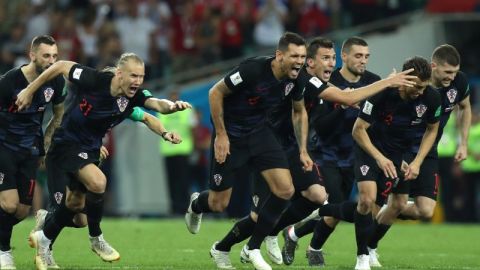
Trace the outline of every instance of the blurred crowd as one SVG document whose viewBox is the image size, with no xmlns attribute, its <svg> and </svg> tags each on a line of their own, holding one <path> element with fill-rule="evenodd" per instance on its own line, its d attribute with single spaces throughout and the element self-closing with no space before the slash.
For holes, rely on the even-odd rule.
<svg viewBox="0 0 480 270">
<path fill-rule="evenodd" d="M 0 46 L 1 50 L 0 65 L 0 73 L 27 61 L 25 53 L 33 36 L 50 33 L 57 41 L 61 55 L 59 59 L 76 61 L 94 67 L 102 68 L 111 64 L 124 51 L 135 52 L 146 61 L 148 78 L 159 78 L 169 72 L 183 71 L 223 60 L 242 56 L 246 52 L 263 47 L 274 46 L 281 35 L 286 30 L 296 32 L 306 37 L 316 36 L 332 30 L 360 24 L 424 7 L 427 0 L 248 0 L 84 0 L 18 0 L 14 1 L 0 0 Z"/>
</svg>

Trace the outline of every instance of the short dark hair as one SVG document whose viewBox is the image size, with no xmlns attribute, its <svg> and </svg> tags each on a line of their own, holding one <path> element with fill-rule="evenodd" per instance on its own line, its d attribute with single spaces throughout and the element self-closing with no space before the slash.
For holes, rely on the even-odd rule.
<svg viewBox="0 0 480 270">
<path fill-rule="evenodd" d="M 305 45 L 306 45 L 306 43 L 305 39 L 301 36 L 295 33 L 291 32 L 285 32 L 283 36 L 280 39 L 278 43 L 277 50 L 284 51 L 286 51 L 288 49 L 288 45 L 290 44 L 294 44 L 298 46 Z"/>
<path fill-rule="evenodd" d="M 368 43 L 363 39 L 357 36 L 353 36 L 345 40 L 342 45 L 342 53 L 349 53 L 350 50 L 353 45 L 357 45 L 367 47 L 368 45 Z"/>
<path fill-rule="evenodd" d="M 446 63 L 453 66 L 457 66 L 460 65 L 461 60 L 460 59 L 460 55 L 456 48 L 453 46 L 448 44 L 445 44 L 438 46 L 434 51 L 432 55 L 432 62 L 436 62 L 437 63 L 442 64 Z"/>
<path fill-rule="evenodd" d="M 412 68 L 415 70 L 410 73 L 410 75 L 418 76 L 417 77 L 422 81 L 426 81 L 430 79 L 431 75 L 431 66 L 429 62 L 425 58 L 418 56 L 414 56 L 416 57 L 408 58 L 403 64 L 402 71 L 404 71 Z"/>
<path fill-rule="evenodd" d="M 311 59 L 315 58 L 315 56 L 319 48 L 325 48 L 329 49 L 334 48 L 334 42 L 331 40 L 327 38 L 320 37 L 316 37 L 310 42 L 307 48 L 307 58 L 311 58 Z"/>
<path fill-rule="evenodd" d="M 40 35 L 42 36 L 38 36 L 34 37 L 31 43 L 31 51 L 38 49 L 38 47 L 42 44 L 52 45 L 56 44 L 56 43 L 55 39 L 51 36 L 47 35 Z"/>
</svg>

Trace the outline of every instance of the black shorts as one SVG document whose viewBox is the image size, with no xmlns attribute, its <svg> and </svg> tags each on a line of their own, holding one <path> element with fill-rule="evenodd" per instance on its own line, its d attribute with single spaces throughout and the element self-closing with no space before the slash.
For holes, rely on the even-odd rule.
<svg viewBox="0 0 480 270">
<path fill-rule="evenodd" d="M 418 177 L 414 180 L 406 181 L 401 185 L 407 186 L 399 192 L 395 189 L 393 193 L 408 194 L 412 197 L 422 196 L 430 198 L 436 201 L 437 197 L 439 184 L 439 164 L 437 158 L 430 157 L 426 157 L 421 165 L 420 170 Z M 412 154 L 406 154 L 405 156 L 405 160 L 408 164 L 416 157 Z"/>
<path fill-rule="evenodd" d="M 12 189 L 16 189 L 18 193 L 20 203 L 27 205 L 32 205 L 33 196 L 35 187 L 36 177 L 39 161 L 39 157 L 16 152 L 0 144 L 0 191 L 3 191 Z"/>
<path fill-rule="evenodd" d="M 230 153 L 223 164 L 217 163 L 214 157 L 214 136 L 212 136 L 211 151 L 211 167 L 209 177 L 209 185 L 211 190 L 216 191 L 223 191 L 232 187 L 232 177 L 236 170 L 243 168 L 246 163 L 252 165 L 252 171 L 262 171 L 275 168 L 283 168 L 288 169 L 288 164 L 286 156 L 281 146 L 278 142 L 272 130 L 267 127 L 265 127 L 260 130 L 239 139 L 230 139 Z"/>
<path fill-rule="evenodd" d="M 350 196 L 352 190 L 355 177 L 354 174 L 353 167 L 338 167 L 334 165 L 326 164 L 320 167 L 320 168 L 328 195 L 328 199 L 329 203 L 339 203 L 348 200 Z"/>
<path fill-rule="evenodd" d="M 301 164 L 298 148 L 288 151 L 288 159 L 290 167 L 289 169 L 291 173 L 292 177 L 292 181 L 295 189 L 295 194 L 292 200 L 300 196 L 302 197 L 301 192 L 307 189 L 311 186 L 315 184 L 324 185 L 322 176 L 319 169 L 317 164 L 314 164 L 312 171 L 304 171 L 302 162 Z M 253 178 L 252 207 L 252 211 L 258 213 L 259 209 L 268 198 L 271 193 L 267 183 L 264 179 L 259 172 L 255 173 Z"/>
<path fill-rule="evenodd" d="M 377 186 L 377 204 L 379 205 L 383 204 L 381 200 L 383 197 L 384 201 L 392 191 L 399 183 L 402 180 L 388 178 L 384 175 L 383 171 L 379 168 L 374 158 L 373 158 L 357 145 L 356 144 L 354 148 L 355 158 L 355 162 L 354 169 L 355 179 L 357 182 L 368 181 L 375 181 Z M 393 154 L 389 155 L 386 155 L 394 164 L 397 170 L 397 175 L 401 177 L 400 164 L 401 166 L 402 156 L 399 154 Z"/>
<path fill-rule="evenodd" d="M 46 158 L 46 163 L 50 204 L 52 210 L 56 208 L 65 201 L 66 187 L 68 186 L 72 190 L 78 190 L 86 193 L 86 189 L 84 185 L 76 179 L 75 175 L 80 169 L 89 164 L 98 164 L 99 156 L 99 151 L 86 151 L 81 149 L 78 145 L 73 143 L 67 144 L 52 143 L 52 144 Z"/>
</svg>

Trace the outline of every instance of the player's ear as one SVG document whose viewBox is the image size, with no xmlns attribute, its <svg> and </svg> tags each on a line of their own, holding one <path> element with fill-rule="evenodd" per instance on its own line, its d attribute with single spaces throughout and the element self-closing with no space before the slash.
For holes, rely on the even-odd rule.
<svg viewBox="0 0 480 270">
<path fill-rule="evenodd" d="M 306 61 L 306 65 L 309 67 L 314 68 L 315 64 L 313 59 L 311 58 L 307 58 Z"/>
</svg>

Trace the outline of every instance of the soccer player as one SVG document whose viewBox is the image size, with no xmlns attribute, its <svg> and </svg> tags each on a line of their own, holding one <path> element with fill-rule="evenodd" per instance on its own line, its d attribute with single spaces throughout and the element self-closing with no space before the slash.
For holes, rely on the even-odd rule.
<svg viewBox="0 0 480 270">
<path fill-rule="evenodd" d="M 68 183 L 64 177 L 56 177 L 53 175 L 49 175 L 48 180 L 49 200 L 49 211 L 43 209 L 39 209 L 36 214 L 36 224 L 33 231 L 37 231 L 42 230 L 46 220 L 52 217 L 54 212 L 65 202 L 65 193 Z M 150 114 L 139 107 L 135 107 L 132 113 L 129 117 L 131 120 L 144 123 L 151 131 L 161 136 L 164 140 L 174 144 L 181 143 L 181 138 L 176 132 L 167 132 L 158 118 Z M 96 241 L 97 237 L 90 237 L 92 249 L 103 261 L 113 261 L 119 259 L 120 256 L 118 252 L 106 242 Z M 66 224 L 66 227 L 80 228 L 89 225 L 96 226 L 96 223 L 92 224 L 88 224 L 87 213 L 83 212 L 76 214 L 72 220 Z M 53 256 L 53 252 L 50 252 L 49 257 L 46 261 L 48 269 L 58 268 Z M 109 157 L 109 153 L 108 151 L 103 145 L 100 150 L 99 167 L 102 161 Z M 50 164 L 50 160 L 47 156 L 47 167 L 54 165 Z M 50 249 L 51 251 L 55 239 L 51 239 Z M 93 227 L 88 230 L 95 230 Z M 100 245 L 104 243 L 106 245 Z"/>
<path fill-rule="evenodd" d="M 104 240 L 99 226 L 103 213 L 103 199 L 106 183 L 106 177 L 96 165 L 99 156 L 102 139 L 106 132 L 132 114 L 133 108 L 138 106 L 154 110 L 161 113 L 172 113 L 176 111 L 191 108 L 190 104 L 180 101 L 172 102 L 167 100 L 154 98 L 148 90 L 137 91 L 143 82 L 145 70 L 143 60 L 133 53 L 123 53 L 117 63 L 115 72 L 107 71 L 98 71 L 71 61 L 59 61 L 53 65 L 17 95 L 16 103 L 20 110 L 28 107 L 34 94 L 43 83 L 59 75 L 63 75 L 78 87 L 76 98 L 68 110 L 68 115 L 64 118 L 60 127 L 54 134 L 53 143 L 48 153 L 49 164 L 47 168 L 48 174 L 66 178 L 68 184 L 65 201 L 55 212 L 51 219 L 47 220 L 42 230 L 30 233 L 30 239 L 36 249 L 35 263 L 38 270 L 47 269 L 47 262 L 50 252 L 49 246 L 51 242 L 72 219 L 79 212 L 85 207 L 88 214 L 89 234 L 103 245 L 109 244 Z"/>
<path fill-rule="evenodd" d="M 431 74 L 431 67 L 426 59 L 419 57 L 414 57 L 404 61 L 403 70 L 414 68 L 413 74 L 417 76 L 415 87 L 402 87 L 389 89 L 367 100 L 364 104 L 353 128 L 352 135 L 356 143 L 355 148 L 355 160 L 354 171 L 359 193 L 358 205 L 354 214 L 355 229 L 357 246 L 357 255 L 356 270 L 370 270 L 369 253 L 367 247 L 373 221 L 371 213 L 377 198 L 377 189 L 385 196 L 389 194 L 399 181 L 400 176 L 406 180 L 415 179 L 418 175 L 420 167 L 435 141 L 437 133 L 441 111 L 440 95 L 437 91 L 429 86 Z M 412 162 L 407 167 L 404 175 L 400 175 L 400 171 L 403 155 L 410 148 L 415 137 L 415 128 L 420 125 L 425 125 L 424 134 L 417 154 Z"/>
<path fill-rule="evenodd" d="M 281 213 L 285 210 L 294 191 L 286 157 L 273 132 L 266 122 L 266 113 L 285 102 L 292 103 L 293 113 L 292 122 L 299 145 L 299 158 L 305 170 L 311 170 L 313 164 L 306 150 L 307 116 L 303 101 L 303 86 L 298 85 L 296 80 L 305 60 L 306 54 L 305 39 L 294 33 L 287 32 L 280 38 L 275 56 L 257 57 L 246 60 L 213 86 L 209 93 L 210 109 L 215 130 L 212 147 L 213 157 L 209 181 L 210 190 L 192 194 L 190 202 L 185 218 L 188 230 L 195 234 L 199 232 L 202 213 L 223 211 L 228 205 L 232 190 L 232 172 L 250 162 L 255 170 L 260 171 L 272 193 L 259 214 L 258 222 L 247 245 L 242 250 L 245 258 L 252 262 L 255 269 L 272 269 L 264 260 L 260 252 L 260 244 L 273 228 Z"/>
<path fill-rule="evenodd" d="M 275 236 L 286 226 L 294 223 L 306 217 L 316 208 L 324 203 L 326 195 L 318 168 L 308 172 L 303 171 L 301 164 L 298 160 L 298 148 L 295 143 L 293 131 L 289 122 L 290 115 L 278 112 L 291 111 L 287 108 L 281 108 L 270 112 L 268 120 L 288 157 L 289 166 L 292 176 L 296 194 L 291 203 L 274 228 L 266 239 L 268 255 L 274 264 L 282 264 L 282 256 Z M 335 54 L 333 42 L 325 38 L 315 38 L 307 48 L 307 54 L 306 67 L 302 69 L 297 80 L 305 86 L 305 102 L 308 113 L 314 113 L 320 99 L 330 100 L 351 106 L 368 97 L 392 85 L 413 85 L 409 80 L 415 77 L 406 75 L 409 71 L 393 75 L 386 79 L 355 91 L 343 91 L 336 87 L 326 83 L 329 79 L 335 65 Z M 213 245 L 210 254 L 219 268 L 232 268 L 228 254 L 232 245 L 246 239 L 251 233 L 261 207 L 270 194 L 261 179 L 255 179 L 256 186 L 253 198 L 254 205 L 250 215 L 236 223 L 232 229 L 223 240 Z"/>
<path fill-rule="evenodd" d="M 50 36 L 37 36 L 32 40 L 29 54 L 30 62 L 26 65 L 12 69 L 0 78 L 0 269 L 16 269 L 10 244 L 13 227 L 28 215 L 32 202 L 35 186 L 37 170 L 39 162 L 43 162 L 43 157 L 50 144 L 51 138 L 55 128 L 59 126 L 64 110 L 63 103 L 65 96 L 63 90 L 65 82 L 62 77 L 52 77 L 38 86 L 40 90 L 33 98 L 31 107 L 24 111 L 18 111 L 15 102 L 17 94 L 49 67 L 57 61 L 58 51 L 56 41 Z M 42 129 L 42 125 L 45 108 L 49 103 L 53 104 L 53 116 L 48 124 L 44 135 Z"/>
<path fill-rule="evenodd" d="M 441 112 L 439 128 L 435 143 L 423 162 L 416 181 L 401 183 L 398 188 L 393 190 L 386 208 L 379 212 L 377 219 L 378 223 L 368 245 L 370 253 L 370 266 L 382 266 L 378 260 L 376 249 L 379 242 L 387 232 L 393 223 L 395 218 L 401 213 L 403 218 L 414 219 L 430 220 L 433 215 L 439 186 L 439 167 L 437 146 L 442 136 L 444 128 L 454 108 L 458 106 L 457 122 L 459 126 L 459 135 L 460 141 L 455 156 L 455 162 L 460 162 L 467 158 L 467 143 L 471 120 L 471 112 L 469 86 L 466 75 L 460 71 L 460 55 L 454 46 L 446 44 L 436 47 L 431 58 L 432 73 L 431 78 L 431 86 L 435 88 L 441 97 Z M 423 125 L 416 130 L 415 142 L 409 154 L 405 158 L 409 163 L 418 152 L 422 136 L 422 131 L 425 127 Z M 414 198 L 414 204 L 406 204 L 409 195 Z M 402 203 L 395 203 L 394 196 Z"/>
</svg>

